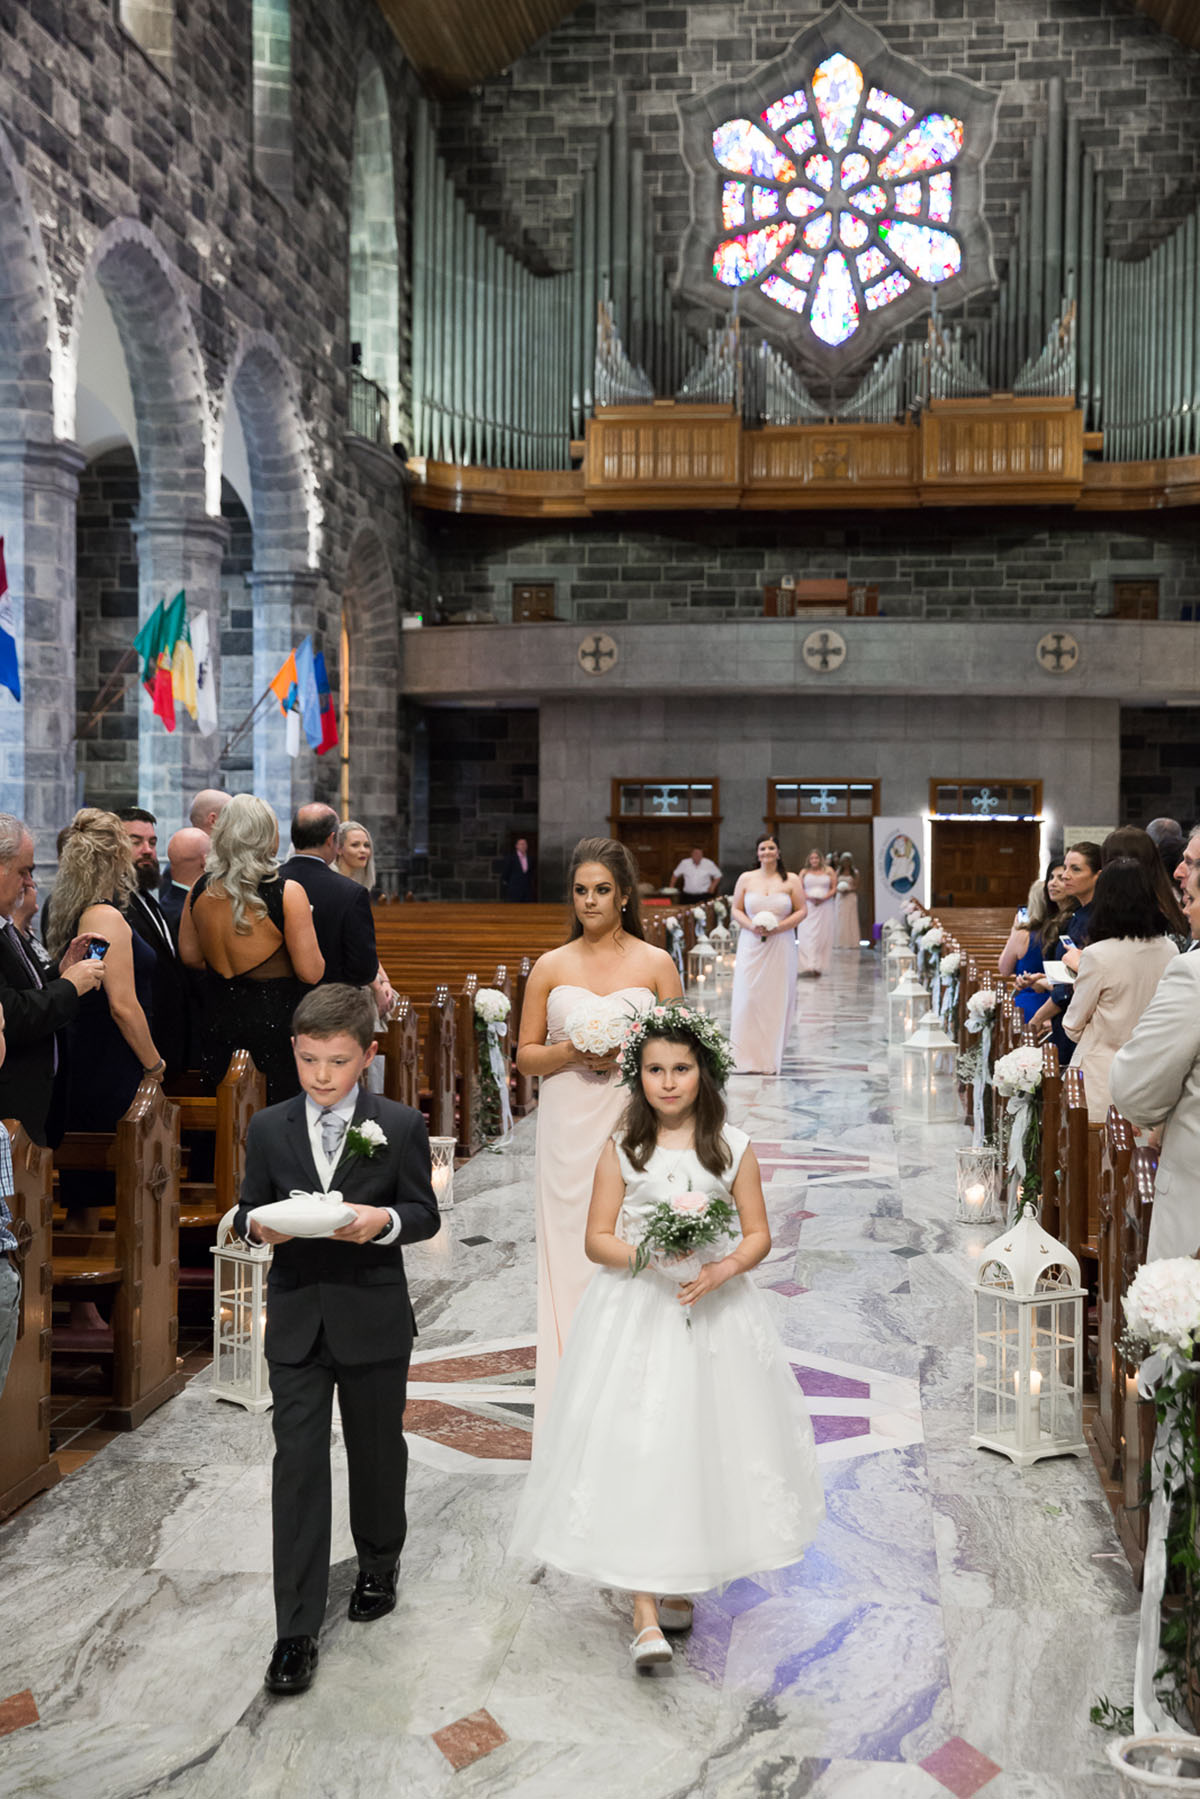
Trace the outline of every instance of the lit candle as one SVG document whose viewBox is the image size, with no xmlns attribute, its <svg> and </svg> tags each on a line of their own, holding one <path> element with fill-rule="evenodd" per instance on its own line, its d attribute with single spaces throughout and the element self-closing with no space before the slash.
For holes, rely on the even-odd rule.
<svg viewBox="0 0 1200 1799">
<path fill-rule="evenodd" d="M 964 1204 L 967 1210 L 981 1219 L 987 1195 L 985 1186 L 981 1183 L 976 1183 L 966 1188 L 964 1195 Z"/>
<path fill-rule="evenodd" d="M 1025 1402 L 1030 1434 L 1035 1438 L 1039 1436 L 1041 1431 L 1040 1400 L 1042 1377 L 1040 1369 L 1032 1368 L 1025 1378 Z M 1022 1402 L 1022 1376 L 1019 1370 L 1013 1373 L 1014 1392 L 1019 1406 Z"/>
</svg>

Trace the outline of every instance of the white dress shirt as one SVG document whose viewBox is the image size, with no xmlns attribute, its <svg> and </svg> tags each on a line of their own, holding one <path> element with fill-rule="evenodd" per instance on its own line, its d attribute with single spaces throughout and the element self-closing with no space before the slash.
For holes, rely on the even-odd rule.
<svg viewBox="0 0 1200 1799">
<path fill-rule="evenodd" d="M 720 880 L 722 870 L 710 859 L 704 856 L 698 864 L 689 856 L 675 868 L 671 878 L 673 884 L 681 881 L 684 894 L 695 897 L 707 897 L 713 880 Z"/>
<path fill-rule="evenodd" d="M 313 1160 L 323 1191 L 328 1193 L 343 1152 L 345 1131 L 333 1162 L 326 1156 L 322 1140 L 321 1121 L 325 1111 L 311 1096 L 305 1095 L 306 1118 Z M 342 1101 L 327 1110 L 342 1120 L 347 1130 L 353 1122 L 358 1098 L 358 1088 L 352 1088 Z M 369 1241 L 376 1246 L 388 1246 L 400 1236 L 401 1222 L 399 1215 L 393 1207 L 384 1207 L 393 1221 L 389 1230 Z"/>
</svg>

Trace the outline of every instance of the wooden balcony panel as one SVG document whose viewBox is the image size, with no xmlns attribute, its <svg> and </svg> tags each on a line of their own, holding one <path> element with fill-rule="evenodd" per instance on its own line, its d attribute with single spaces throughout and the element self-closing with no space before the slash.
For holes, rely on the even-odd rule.
<svg viewBox="0 0 1200 1799">
<path fill-rule="evenodd" d="M 582 470 L 530 470 L 454 464 L 420 458 L 410 460 L 408 467 L 415 479 L 411 490 L 414 503 L 427 509 L 464 514 L 535 518 L 588 517 Z"/>
<path fill-rule="evenodd" d="M 1200 455 L 1136 462 L 1088 462 L 1084 468 L 1083 491 L 1078 504 L 1080 510 L 1133 510 L 1168 509 L 1200 504 Z"/>
<path fill-rule="evenodd" d="M 921 420 L 922 496 L 927 503 L 986 505 L 1077 501 L 1083 489 L 1083 417 L 1072 401 L 998 397 L 989 400 L 935 401 Z"/>
<path fill-rule="evenodd" d="M 918 432 L 912 424 L 855 424 L 842 427 L 768 427 L 744 434 L 745 508 L 758 508 L 845 505 L 879 507 L 910 507 L 918 504 L 917 479 L 919 463 Z"/>
<path fill-rule="evenodd" d="M 690 506 L 737 508 L 741 498 L 741 422 L 731 408 L 668 404 L 600 409 L 588 426 L 585 465 L 585 496 L 590 509 L 637 509 Z"/>
</svg>

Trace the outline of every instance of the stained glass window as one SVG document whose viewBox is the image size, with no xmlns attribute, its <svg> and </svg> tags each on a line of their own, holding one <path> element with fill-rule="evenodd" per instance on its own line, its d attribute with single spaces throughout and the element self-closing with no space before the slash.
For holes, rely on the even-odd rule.
<svg viewBox="0 0 1200 1799">
<path fill-rule="evenodd" d="M 950 167 L 963 151 L 965 124 L 944 111 L 931 111 L 920 117 L 902 96 L 866 81 L 861 66 L 836 49 L 816 65 L 807 81 L 766 106 L 757 118 L 731 118 L 712 131 L 712 155 L 723 172 L 752 179 L 723 181 L 720 220 L 729 235 L 712 250 L 712 278 L 728 287 L 752 286 L 784 310 L 801 316 L 822 344 L 835 349 L 853 337 L 865 315 L 887 307 L 918 282 L 938 285 L 963 270 L 962 247 L 955 230 L 955 187 Z"/>
</svg>

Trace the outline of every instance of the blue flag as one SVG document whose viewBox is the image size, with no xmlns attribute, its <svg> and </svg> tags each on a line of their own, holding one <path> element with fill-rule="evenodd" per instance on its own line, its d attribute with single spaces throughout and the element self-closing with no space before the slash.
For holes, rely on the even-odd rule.
<svg viewBox="0 0 1200 1799">
<path fill-rule="evenodd" d="M 7 687 L 19 703 L 21 696 L 20 678 L 17 651 L 15 614 L 8 588 L 4 552 L 4 539 L 0 536 L 0 686 Z"/>
</svg>

